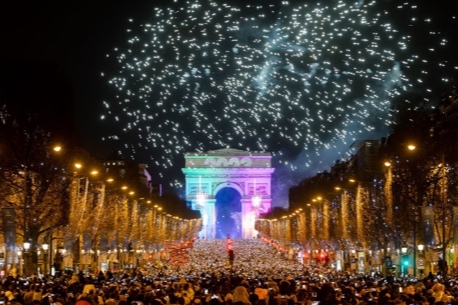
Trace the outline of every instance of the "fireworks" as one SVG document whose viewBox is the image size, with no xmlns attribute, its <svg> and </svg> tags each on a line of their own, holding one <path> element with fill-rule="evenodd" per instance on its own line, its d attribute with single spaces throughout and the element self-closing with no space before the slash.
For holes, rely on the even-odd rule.
<svg viewBox="0 0 458 305">
<path fill-rule="evenodd" d="M 307 158 L 302 164 L 288 163 L 291 169 L 309 166 L 323 149 L 334 149 L 336 158 L 339 152 L 346 151 L 351 143 L 377 133 L 385 135 L 390 121 L 390 104 L 393 99 L 418 88 L 431 64 L 408 48 L 414 33 L 400 31 L 393 24 L 393 16 L 376 1 L 327 1 L 321 4 L 311 0 L 300 4 L 296 1 L 257 5 L 235 5 L 203 0 L 197 0 L 184 3 L 174 3 L 171 7 L 154 9 L 151 19 L 140 24 L 131 19 L 127 42 L 108 55 L 117 67 L 117 72 L 105 76 L 116 96 L 104 102 L 106 108 L 102 118 L 114 126 L 118 132 L 106 138 L 118 139 L 121 144 L 120 151 L 125 157 L 140 160 L 150 155 L 152 159 L 148 162 L 156 174 L 163 175 L 182 162 L 184 152 L 209 150 L 228 147 L 252 151 L 270 151 L 276 156 L 293 156 L 306 151 Z M 416 21 L 415 16 L 417 6 L 405 3 L 397 7 L 395 14 L 413 18 L 404 24 L 426 23 L 430 20 Z M 438 48 L 446 48 L 448 40 L 444 37 L 438 37 Z M 449 67 L 449 63 L 441 61 L 442 67 Z M 287 162 L 286 158 L 279 157 L 279 162 Z"/>
</svg>

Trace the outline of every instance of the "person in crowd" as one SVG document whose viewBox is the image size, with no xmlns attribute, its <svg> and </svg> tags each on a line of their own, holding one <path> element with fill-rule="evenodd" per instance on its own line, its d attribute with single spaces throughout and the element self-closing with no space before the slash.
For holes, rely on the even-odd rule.
<svg viewBox="0 0 458 305">
<path fill-rule="evenodd" d="M 248 284 L 246 280 L 242 280 L 238 286 L 234 289 L 233 296 L 233 301 L 236 305 L 238 303 L 236 302 L 241 302 L 245 305 L 251 305 L 251 303 L 249 299 L 250 295 L 248 292 L 247 288 Z"/>
</svg>

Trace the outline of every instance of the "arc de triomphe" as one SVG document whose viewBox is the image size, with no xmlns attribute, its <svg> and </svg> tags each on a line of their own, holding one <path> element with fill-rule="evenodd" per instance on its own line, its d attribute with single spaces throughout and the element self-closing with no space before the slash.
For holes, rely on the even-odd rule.
<svg viewBox="0 0 458 305">
<path fill-rule="evenodd" d="M 255 219 L 261 214 L 268 212 L 271 207 L 271 176 L 275 169 L 271 167 L 271 154 L 263 152 L 250 152 L 233 149 L 222 149 L 201 153 L 185 153 L 185 168 L 181 169 L 185 176 L 185 191 L 186 199 L 191 208 L 200 211 L 203 219 L 203 228 L 200 234 L 200 238 L 225 238 L 228 234 L 235 238 L 254 238 L 257 233 L 254 228 Z"/>
</svg>

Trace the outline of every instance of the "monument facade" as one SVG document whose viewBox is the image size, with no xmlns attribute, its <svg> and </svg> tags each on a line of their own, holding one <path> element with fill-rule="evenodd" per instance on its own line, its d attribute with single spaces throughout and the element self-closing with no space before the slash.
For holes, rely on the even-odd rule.
<svg viewBox="0 0 458 305">
<path fill-rule="evenodd" d="M 253 238 L 258 234 L 254 228 L 255 220 L 259 215 L 269 212 L 271 205 L 271 177 L 274 170 L 271 166 L 271 154 L 263 152 L 251 152 L 233 149 L 222 149 L 201 153 L 185 153 L 185 166 L 182 170 L 185 176 L 185 191 L 186 199 L 191 208 L 200 211 L 203 219 L 203 227 L 200 233 L 200 238 L 226 238 L 229 234 L 230 238 Z"/>
</svg>

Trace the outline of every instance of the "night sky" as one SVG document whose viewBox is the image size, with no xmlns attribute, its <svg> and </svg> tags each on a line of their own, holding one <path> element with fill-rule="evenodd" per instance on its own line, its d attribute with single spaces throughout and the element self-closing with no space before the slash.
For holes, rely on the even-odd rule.
<svg viewBox="0 0 458 305">
<path fill-rule="evenodd" d="M 173 1 L 62 1 L 56 5 L 46 2 L 33 2 L 11 1 L 7 4 L 0 4 L 0 64 L 1 88 L 8 88 L 10 97 L 35 87 L 29 83 L 37 79 L 37 87 L 55 88 L 41 90 L 43 99 L 56 106 L 56 118 L 60 111 L 70 116 L 62 115 L 59 120 L 64 121 L 73 115 L 77 124 L 76 129 L 82 140 L 83 145 L 100 157 L 107 156 L 114 148 L 101 141 L 102 137 L 119 132 L 120 127 L 101 122 L 100 116 L 103 111 L 102 101 L 113 94 L 113 86 L 107 86 L 107 79 L 101 77 L 101 72 L 114 73 L 118 67 L 106 59 L 106 55 L 113 52 L 115 46 L 122 47 L 129 36 L 125 29 L 130 28 L 129 19 L 133 18 L 140 23 L 151 21 L 154 7 L 162 6 Z M 458 22 L 455 18 L 458 6 L 456 1 L 438 0 L 421 5 L 422 1 L 418 1 L 418 16 L 424 20 L 414 23 L 414 31 L 405 10 L 390 11 L 391 16 L 397 18 L 394 22 L 397 29 L 412 34 L 410 49 L 429 62 L 418 70 L 419 76 L 424 77 L 424 87 L 431 79 L 431 103 L 448 89 L 446 83 L 439 78 L 449 78 L 455 76 L 458 63 L 458 49 L 457 38 Z M 436 35 L 433 39 L 425 35 L 413 35 L 416 33 L 441 32 L 439 36 L 447 38 L 446 46 L 441 49 Z M 415 5 L 415 1 L 397 1 L 381 0 L 393 8 L 402 4 Z M 294 159 L 301 149 L 291 146 L 289 158 Z M 335 160 L 340 156 L 335 152 L 327 152 L 328 160 Z M 240 3 L 256 3 L 252 1 L 233 1 L 225 1 L 234 5 Z M 310 166 L 308 174 L 312 174 L 320 166 Z M 431 73 L 426 76 L 421 74 L 425 67 L 430 69 Z M 439 64 L 448 66 L 435 73 Z M 161 182 L 167 185 L 170 176 L 166 176 Z M 288 156 L 288 146 L 281 154 Z M 46 79 L 48 82 L 40 83 L 39 79 Z M 282 1 L 274 1 L 277 6 Z M 182 166 L 180 162 L 175 172 Z M 297 1 L 289 1 L 293 4 Z"/>
<path fill-rule="evenodd" d="M 129 15 L 144 11 L 146 3 L 133 5 L 126 1 L 73 1 L 51 2 L 11 1 L 7 4 L 2 4 L 0 11 L 0 37 L 1 45 L 0 52 L 2 67 L 8 67 L 8 74 L 3 70 L 3 76 L 7 79 L 13 74 L 15 82 L 20 82 L 22 78 L 28 81 L 39 80 L 40 76 L 31 75 L 43 73 L 46 77 L 58 82 L 59 86 L 67 86 L 64 98 L 60 93 L 55 93 L 55 104 L 64 111 L 74 109 L 71 113 L 76 120 L 78 131 L 85 146 L 102 156 L 107 155 L 106 146 L 100 145 L 102 135 L 99 117 L 103 96 L 104 84 L 100 77 L 100 72 L 103 67 L 102 63 L 107 52 L 123 31 Z M 18 83 L 18 87 L 29 87 Z"/>
</svg>

